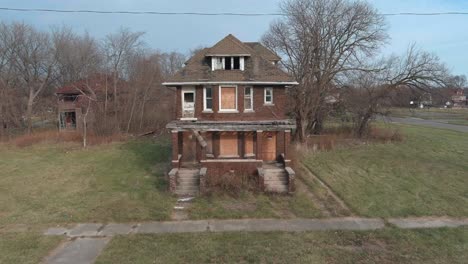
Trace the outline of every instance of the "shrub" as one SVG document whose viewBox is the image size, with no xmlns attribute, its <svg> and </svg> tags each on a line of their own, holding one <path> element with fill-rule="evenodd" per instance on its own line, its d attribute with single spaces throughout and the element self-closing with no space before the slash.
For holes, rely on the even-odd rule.
<svg viewBox="0 0 468 264">
<path fill-rule="evenodd" d="M 247 190 L 256 192 L 258 189 L 258 183 L 255 177 L 251 176 L 246 173 L 241 173 L 237 174 L 233 172 L 228 172 L 221 175 L 207 175 L 206 182 L 206 194 L 210 195 L 216 193 L 226 193 L 232 196 L 238 197 L 242 192 Z"/>
</svg>

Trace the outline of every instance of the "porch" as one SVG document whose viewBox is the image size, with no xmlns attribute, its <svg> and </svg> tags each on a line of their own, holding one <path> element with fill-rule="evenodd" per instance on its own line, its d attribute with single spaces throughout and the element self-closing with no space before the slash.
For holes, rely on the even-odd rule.
<svg viewBox="0 0 468 264">
<path fill-rule="evenodd" d="M 183 164 L 192 163 L 220 162 L 224 163 L 229 162 L 240 162 L 245 163 L 252 162 L 256 163 L 266 161 L 275 162 L 288 163 L 289 145 L 291 138 L 291 130 L 295 126 L 290 120 L 282 120 L 280 121 L 269 121 L 241 122 L 237 121 L 231 122 L 197 121 L 198 122 L 177 121 L 171 122 L 167 126 L 172 132 L 172 144 L 173 148 L 172 157 L 172 161 L 173 167 L 179 167 Z"/>
</svg>

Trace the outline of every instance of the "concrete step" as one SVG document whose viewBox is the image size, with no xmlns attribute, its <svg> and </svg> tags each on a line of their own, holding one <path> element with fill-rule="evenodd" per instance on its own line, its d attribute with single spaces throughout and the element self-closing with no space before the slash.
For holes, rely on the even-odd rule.
<svg viewBox="0 0 468 264">
<path fill-rule="evenodd" d="M 266 180 L 265 179 L 264 184 L 268 184 L 272 185 L 277 184 L 287 185 L 288 184 L 288 180 L 286 179 L 272 179 L 270 180 Z"/>
<path fill-rule="evenodd" d="M 198 178 L 199 174 L 198 172 L 196 173 L 188 173 L 184 172 L 180 173 L 179 171 L 178 175 L 181 176 L 197 176 Z"/>
<path fill-rule="evenodd" d="M 264 177 L 265 182 L 266 181 L 277 180 L 287 181 L 288 179 L 288 177 L 286 176 L 268 176 Z"/>
<path fill-rule="evenodd" d="M 277 173 L 273 174 L 264 174 L 264 178 L 287 178 L 288 175 L 285 173 Z"/>
<path fill-rule="evenodd" d="M 199 193 L 199 191 L 177 191 L 176 189 L 175 194 L 176 194 L 180 196 L 197 196 Z"/>
<path fill-rule="evenodd" d="M 200 181 L 200 179 L 198 178 L 180 178 L 177 180 L 178 184 L 194 184 L 199 185 Z"/>
<path fill-rule="evenodd" d="M 288 192 L 288 186 L 286 185 L 266 185 L 265 187 L 265 191 L 269 192 L 282 193 Z"/>
<path fill-rule="evenodd" d="M 274 173 L 281 172 L 285 172 L 285 169 L 283 168 L 264 168 L 264 172 L 265 174 L 268 173 Z"/>
</svg>

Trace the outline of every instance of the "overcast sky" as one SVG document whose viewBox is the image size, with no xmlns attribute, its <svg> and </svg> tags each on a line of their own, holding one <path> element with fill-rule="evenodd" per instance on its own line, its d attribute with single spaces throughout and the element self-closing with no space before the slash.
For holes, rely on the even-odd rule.
<svg viewBox="0 0 468 264">
<path fill-rule="evenodd" d="M 0 11 L 0 17 L 2 21 L 22 21 L 32 24 L 41 29 L 46 29 L 52 25 L 68 25 L 80 32 L 87 31 L 99 38 L 122 27 L 127 27 L 134 31 L 144 31 L 146 41 L 151 48 L 167 51 L 173 50 L 185 53 L 189 50 L 201 46 L 208 46 L 213 44 L 229 33 L 233 34 L 243 41 L 257 41 L 268 28 L 270 23 L 276 17 L 221 17 L 130 15 L 82 14 L 42 13 L 28 13 L 8 11 Z M 386 17 L 390 30 L 391 41 L 385 49 L 386 53 L 403 53 L 411 42 L 426 50 L 437 53 L 446 64 L 452 69 L 455 74 L 468 74 L 468 53 L 466 49 L 468 45 L 468 16 L 403 17 Z M 278 4 L 281 0 L 240 0 L 232 1 L 210 0 L 82 0 L 40 0 L 1 0 L 0 7 L 35 8 L 112 10 L 186 12 L 224 12 L 265 13 L 278 12 Z M 383 13 L 406 12 L 425 12 L 468 11 L 468 0 L 369 0 Z"/>
</svg>

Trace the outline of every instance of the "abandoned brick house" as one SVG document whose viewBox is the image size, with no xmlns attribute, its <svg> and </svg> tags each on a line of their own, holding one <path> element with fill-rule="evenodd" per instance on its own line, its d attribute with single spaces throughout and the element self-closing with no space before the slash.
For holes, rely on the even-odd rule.
<svg viewBox="0 0 468 264">
<path fill-rule="evenodd" d="M 171 191 L 181 195 L 190 195 L 206 192 L 207 180 L 211 177 L 236 177 L 247 174 L 258 178 L 259 187 L 266 192 L 292 192 L 294 188 L 294 172 L 290 167 L 289 153 L 288 148 L 291 136 L 291 130 L 295 128 L 295 123 L 286 116 L 287 98 L 286 89 L 298 83 L 278 67 L 281 58 L 258 42 L 242 42 L 232 35 L 228 35 L 212 47 L 201 50 L 188 60 L 181 70 L 163 84 L 176 90 L 176 119 L 167 125 L 172 134 L 172 169 L 169 174 Z"/>
<path fill-rule="evenodd" d="M 93 98 L 92 93 L 94 93 L 97 104 L 103 104 L 106 93 L 109 100 L 112 100 L 113 88 L 113 77 L 105 74 L 94 74 L 89 77 L 69 84 L 57 89 L 56 93 L 58 100 L 58 112 L 59 130 L 63 132 L 70 131 L 76 131 L 81 133 L 83 130 L 83 116 L 85 113 L 89 102 L 89 98 Z M 98 109 L 94 109 L 94 111 L 91 111 L 87 119 L 88 127 L 93 126 L 95 119 L 95 111 Z M 124 80 L 119 80 L 117 84 L 117 91 L 122 92 L 126 86 Z"/>
</svg>

